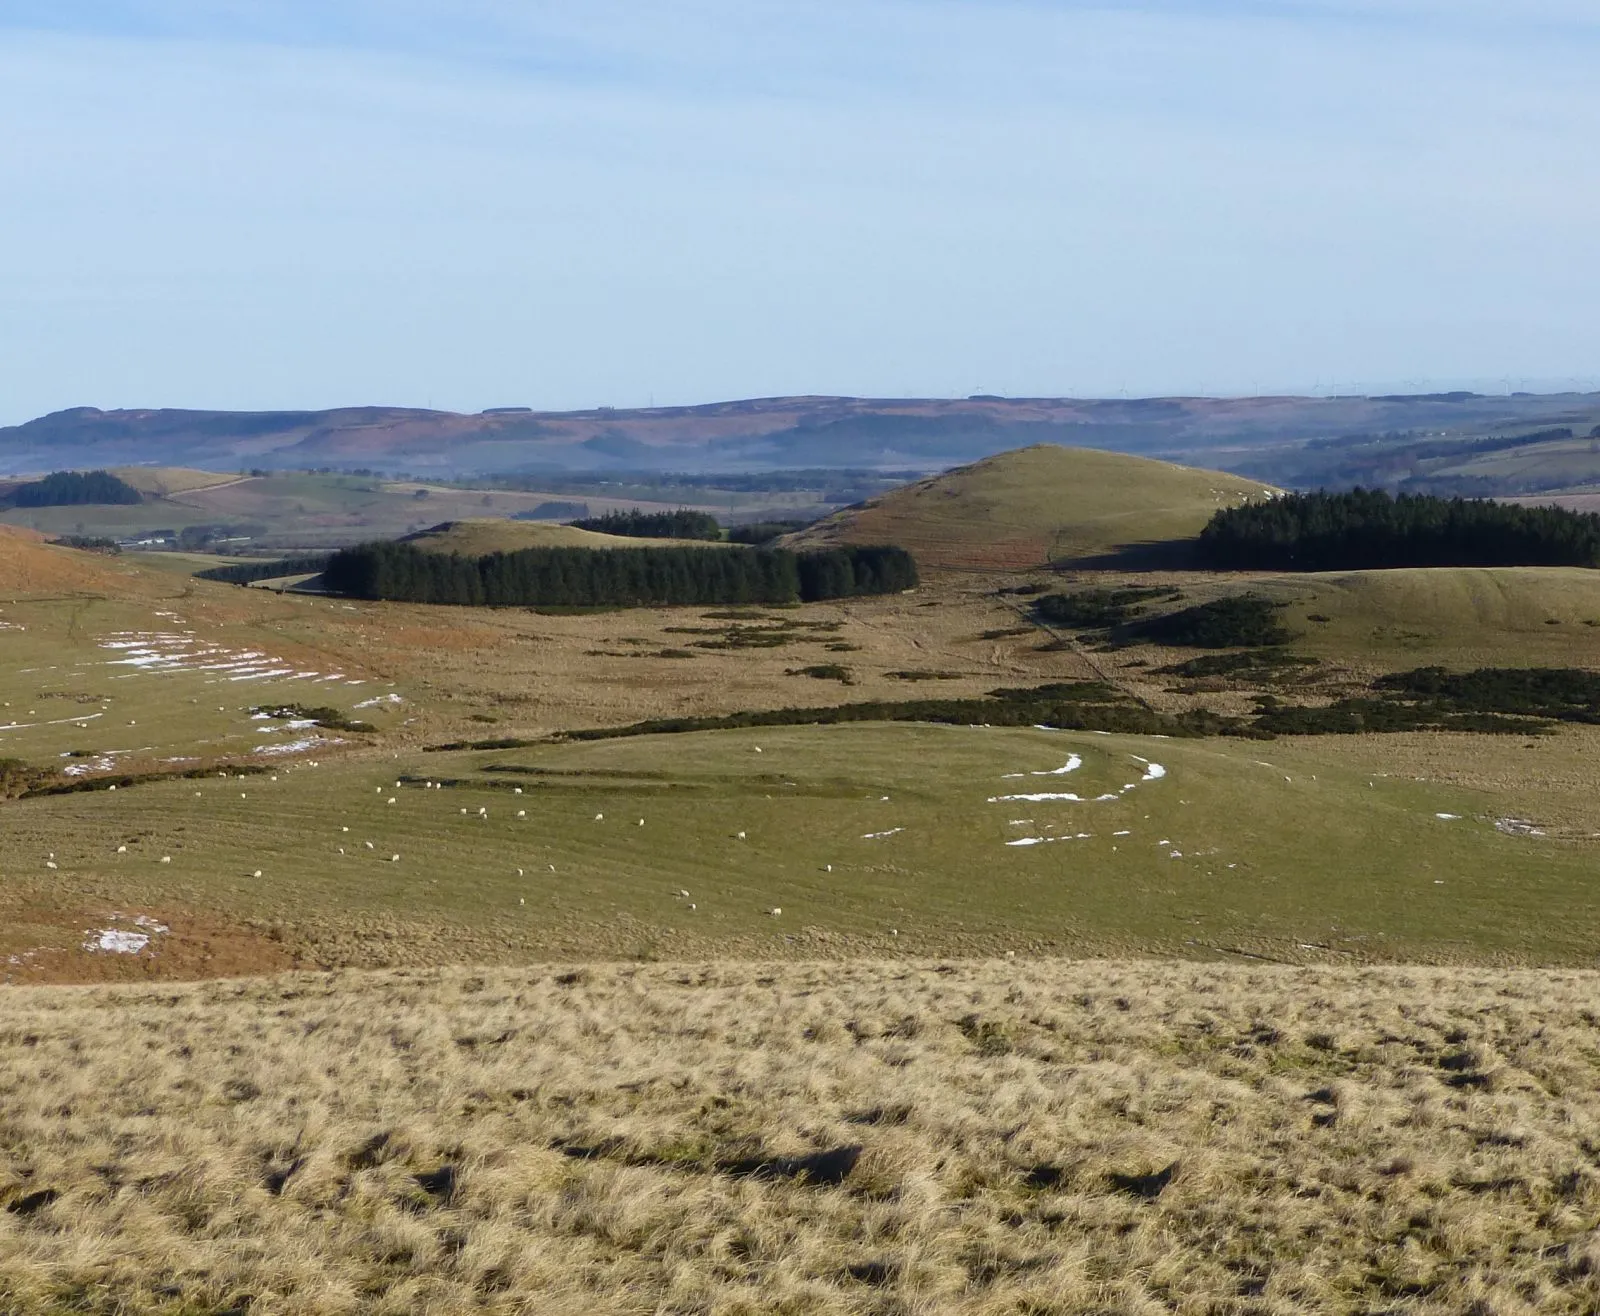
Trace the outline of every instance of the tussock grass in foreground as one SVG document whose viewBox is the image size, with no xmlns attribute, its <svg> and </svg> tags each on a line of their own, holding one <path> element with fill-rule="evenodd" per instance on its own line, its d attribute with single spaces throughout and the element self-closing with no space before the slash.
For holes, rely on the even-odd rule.
<svg viewBox="0 0 1600 1316">
<path fill-rule="evenodd" d="M 289 977 L 178 988 L 10 990 L 0 1037 L 0 1305 L 7 1312 L 414 1312 L 992 1313 L 1589 1312 L 1600 1303 L 1596 977 L 1573 972 L 1291 970 L 1193 965 L 1019 961 L 981 964 L 667 965 Z"/>
</svg>

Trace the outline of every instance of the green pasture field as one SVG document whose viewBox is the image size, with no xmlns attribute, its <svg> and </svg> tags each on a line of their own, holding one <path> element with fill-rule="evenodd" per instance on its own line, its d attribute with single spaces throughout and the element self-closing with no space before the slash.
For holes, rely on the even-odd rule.
<svg viewBox="0 0 1600 1316">
<path fill-rule="evenodd" d="M 84 596 L 0 603 L 0 758 L 21 759 L 37 767 L 80 768 L 91 772 L 172 769 L 223 756 L 248 756 L 267 763 L 278 756 L 256 750 L 336 734 L 312 728 L 286 729 L 283 722 L 251 717 L 253 707 L 292 704 L 332 708 L 382 727 L 392 723 L 403 706 L 386 698 L 392 689 L 339 659 L 308 649 L 305 638 L 290 640 L 272 623 L 259 619 L 194 627 L 180 597 L 167 602 Z M 376 699 L 383 701 L 358 710 L 354 706 Z"/>
<path fill-rule="evenodd" d="M 1600 657 L 1600 571 L 1578 568 L 1532 567 L 1528 568 L 1422 568 L 1274 576 L 1251 582 L 1248 588 L 1289 603 L 1283 620 L 1301 636 L 1292 643 L 1297 651 L 1369 664 L 1410 667 L 1427 661 L 1458 668 L 1481 666 L 1593 666 Z"/>
<path fill-rule="evenodd" d="M 0 888 L 10 899 L 10 945 L 48 909 L 193 910 L 273 928 L 310 963 L 368 964 L 544 958 L 1132 953 L 1203 958 L 1253 956 L 1286 961 L 1592 964 L 1600 939 L 1595 840 L 1506 834 L 1494 794 L 1373 774 L 1307 742 L 1193 742 L 1046 731 L 897 724 L 755 729 L 290 767 L 271 777 L 180 780 L 103 793 L 34 798 L 5 806 Z M 1071 793 L 1085 800 L 1005 800 L 1003 796 Z"/>
</svg>

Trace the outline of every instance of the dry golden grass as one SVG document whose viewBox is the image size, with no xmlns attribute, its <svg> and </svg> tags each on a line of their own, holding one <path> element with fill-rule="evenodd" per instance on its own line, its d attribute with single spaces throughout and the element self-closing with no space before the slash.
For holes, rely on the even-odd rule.
<svg viewBox="0 0 1600 1316">
<path fill-rule="evenodd" d="M 406 538 L 418 547 L 434 551 L 478 555 L 544 548 L 633 549 L 649 547 L 732 547 L 724 542 L 693 541 L 612 535 L 565 524 L 501 519 L 475 518 L 447 522 Z"/>
<path fill-rule="evenodd" d="M 11 989 L 0 1034 L 0 1301 L 7 1312 L 1052 1313 L 1578 1313 L 1600 1306 L 1596 977 L 1578 973 L 1283 969 L 1097 962 L 1016 961 L 954 964 L 674 965 L 289 977 L 158 989 Z"/>
<path fill-rule="evenodd" d="M 115 468 L 112 473 L 129 485 L 142 493 L 159 497 L 196 492 L 242 482 L 247 478 L 235 474 L 178 467 L 134 467 Z"/>
</svg>

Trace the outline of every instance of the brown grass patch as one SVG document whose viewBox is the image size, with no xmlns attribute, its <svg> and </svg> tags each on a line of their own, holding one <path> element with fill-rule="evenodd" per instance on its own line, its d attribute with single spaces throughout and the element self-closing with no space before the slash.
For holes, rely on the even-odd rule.
<svg viewBox="0 0 1600 1316">
<path fill-rule="evenodd" d="M 311 976 L 173 988 L 11 989 L 0 1044 L 0 1305 L 14 1312 L 701 1312 L 1170 1312 L 1230 1316 L 1362 1311 L 1584 1313 L 1600 1304 L 1593 975 L 1402 970 L 1336 971 L 1017 960 L 1004 964 L 680 965 Z"/>
</svg>

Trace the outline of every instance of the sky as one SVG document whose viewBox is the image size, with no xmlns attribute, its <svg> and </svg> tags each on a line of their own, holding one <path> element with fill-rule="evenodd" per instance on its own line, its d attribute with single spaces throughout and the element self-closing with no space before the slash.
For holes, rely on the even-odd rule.
<svg viewBox="0 0 1600 1316">
<path fill-rule="evenodd" d="M 377 403 L 448 408 L 637 406 L 799 393 L 880 396 L 1206 394 L 1600 388 L 1600 11 L 1594 0 L 1176 0 L 1112 5 L 1055 0 L 659 0 L 0 0 L 0 425 L 68 406 L 270 408 Z"/>
</svg>

